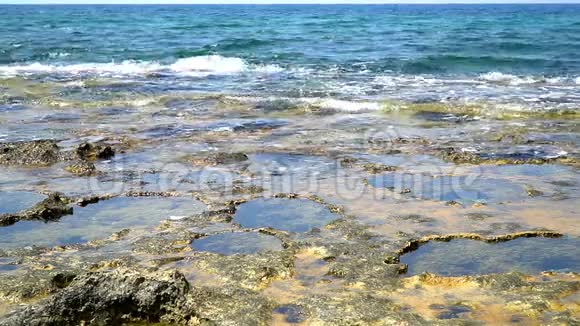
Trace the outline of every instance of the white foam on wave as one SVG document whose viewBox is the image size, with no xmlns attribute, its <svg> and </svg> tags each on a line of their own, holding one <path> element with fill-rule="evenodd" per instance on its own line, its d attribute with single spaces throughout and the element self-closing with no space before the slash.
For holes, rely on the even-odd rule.
<svg viewBox="0 0 580 326">
<path fill-rule="evenodd" d="M 202 56 L 186 58 L 177 60 L 175 63 L 169 66 L 170 70 L 177 72 L 189 72 L 193 71 L 204 72 L 212 72 L 225 74 L 242 72 L 242 71 L 246 70 L 247 66 L 243 60 L 239 58 L 230 58 L 214 55 L 210 56 Z"/>
<path fill-rule="evenodd" d="M 380 86 L 392 88 L 401 87 L 449 86 L 462 85 L 471 85 L 484 87 L 488 85 L 501 86 L 515 86 L 554 85 L 580 84 L 580 77 L 575 79 L 567 77 L 524 76 L 520 76 L 499 72 L 488 72 L 475 77 L 461 76 L 456 76 L 438 77 L 430 75 L 384 75 L 378 76 L 373 79 L 372 83 Z"/>
<path fill-rule="evenodd" d="M 116 62 L 106 63 L 88 63 L 64 65 L 65 64 L 49 64 L 33 63 L 25 65 L 12 65 L 0 66 L 0 74 L 14 76 L 23 75 L 46 74 L 67 74 L 71 75 L 92 74 L 117 76 L 130 75 L 145 75 L 155 73 L 172 73 L 184 75 L 204 76 L 211 75 L 223 75 L 250 72 L 261 73 L 265 74 L 282 72 L 283 68 L 273 65 L 259 65 L 249 64 L 240 58 L 232 57 L 224 57 L 217 55 L 210 55 L 208 56 L 199 56 L 180 59 L 171 64 L 166 65 L 153 61 L 140 61 L 128 60 L 117 63 Z"/>
<path fill-rule="evenodd" d="M 96 74 L 119 75 L 127 75 L 144 74 L 150 72 L 158 71 L 162 69 L 162 65 L 157 63 L 149 62 L 124 61 L 120 63 L 89 63 L 65 65 L 50 65 L 38 63 L 34 63 L 26 65 L 20 65 L 0 66 L 0 73 L 7 75 L 14 75 L 53 74 L 69 74 L 73 75 L 94 73 Z"/>
<path fill-rule="evenodd" d="M 247 103 L 274 102 L 272 103 L 283 102 L 299 105 L 306 105 L 314 108 L 338 111 L 339 112 L 347 112 L 351 113 L 377 111 L 380 110 L 384 107 L 382 103 L 370 101 L 352 101 L 329 98 L 323 98 L 315 97 L 309 98 L 303 97 L 299 98 L 281 97 L 267 97 L 245 96 L 228 96 L 228 98 L 237 101 Z"/>
<path fill-rule="evenodd" d="M 488 82 L 497 83 L 507 84 L 516 86 L 519 85 L 527 85 L 546 81 L 542 79 L 537 79 L 533 77 L 529 76 L 520 77 L 515 75 L 498 72 L 487 72 L 489 73 L 481 74 L 479 77 L 480 80 Z"/>
<path fill-rule="evenodd" d="M 377 102 L 365 101 L 352 101 L 333 99 L 332 98 L 322 99 L 318 98 L 314 99 L 299 99 L 313 106 L 318 107 L 324 109 L 334 110 L 342 112 L 348 112 L 352 113 L 359 112 L 377 111 L 383 108 L 381 104 Z"/>
<path fill-rule="evenodd" d="M 276 73 L 283 71 L 281 67 L 274 65 L 255 65 L 246 63 L 243 59 L 234 57 L 224 57 L 217 55 L 211 55 L 209 56 L 202 56 L 180 59 L 169 66 L 169 69 L 174 72 L 189 75 L 199 75 L 197 76 L 216 74 L 224 75 L 242 73 L 246 72 L 265 73 L 265 74 Z"/>
</svg>

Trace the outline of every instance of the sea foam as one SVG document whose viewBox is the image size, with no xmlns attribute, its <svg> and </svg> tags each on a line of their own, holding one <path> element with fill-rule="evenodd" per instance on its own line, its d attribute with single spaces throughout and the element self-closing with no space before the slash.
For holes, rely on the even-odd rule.
<svg viewBox="0 0 580 326">
<path fill-rule="evenodd" d="M 156 73 L 172 73 L 176 74 L 200 76 L 215 75 L 223 75 L 243 73 L 260 73 L 265 74 L 281 72 L 283 68 L 273 65 L 262 65 L 250 64 L 240 58 L 232 57 L 225 57 L 217 55 L 211 55 L 207 56 L 199 56 L 180 59 L 170 64 L 164 64 L 154 61 L 140 61 L 128 60 L 120 62 L 100 63 L 60 64 L 50 64 L 34 63 L 23 65 L 10 65 L 0 66 L 0 74 L 13 76 L 24 75 L 47 74 L 56 74 L 77 75 L 90 74 L 116 76 L 137 75 L 144 75 Z"/>
<path fill-rule="evenodd" d="M 545 81 L 542 79 L 537 79 L 533 77 L 529 76 L 521 77 L 515 75 L 498 72 L 487 72 L 489 73 L 481 74 L 479 77 L 480 80 L 488 82 L 497 83 L 507 84 L 516 86 L 519 85 L 525 85 L 539 83 Z"/>
<path fill-rule="evenodd" d="M 314 97 L 310 98 L 302 97 L 298 98 L 282 97 L 266 97 L 244 96 L 229 96 L 226 98 L 244 103 L 267 103 L 282 104 L 283 108 L 287 103 L 291 108 L 293 105 L 300 106 L 304 105 L 315 108 L 339 112 L 343 112 L 352 113 L 378 111 L 384 108 L 384 104 L 377 101 L 353 101 L 331 98 L 326 98 Z"/>
<path fill-rule="evenodd" d="M 302 98 L 301 101 L 308 103 L 316 107 L 343 112 L 352 112 L 350 113 L 361 112 L 376 111 L 381 110 L 382 106 L 379 102 L 363 101 L 351 101 L 334 99 L 330 98 L 324 99 L 306 99 Z"/>
</svg>

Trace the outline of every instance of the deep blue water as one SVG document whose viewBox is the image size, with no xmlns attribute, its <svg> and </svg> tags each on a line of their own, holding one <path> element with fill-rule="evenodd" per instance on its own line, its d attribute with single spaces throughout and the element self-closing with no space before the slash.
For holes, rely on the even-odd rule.
<svg viewBox="0 0 580 326">
<path fill-rule="evenodd" d="M 531 106 L 535 108 L 558 108 L 575 109 L 580 100 L 580 5 L 285 5 L 263 6 L 242 5 L 146 6 L 94 6 L 0 6 L 0 75 L 40 78 L 105 77 L 140 79 L 153 89 L 203 91 L 291 97 L 332 97 L 352 99 L 401 99 L 413 101 L 488 101 Z"/>
</svg>

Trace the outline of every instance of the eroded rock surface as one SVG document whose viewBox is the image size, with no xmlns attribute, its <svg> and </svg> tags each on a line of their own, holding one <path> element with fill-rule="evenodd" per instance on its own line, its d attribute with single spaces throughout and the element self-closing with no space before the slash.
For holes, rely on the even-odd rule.
<svg viewBox="0 0 580 326">
<path fill-rule="evenodd" d="M 60 152 L 56 142 L 49 140 L 37 140 L 39 141 L 7 143 L 0 143 L 0 164 L 7 165 L 32 165 L 45 166 L 53 164 L 62 159 L 62 155 Z"/>
<path fill-rule="evenodd" d="M 92 161 L 98 159 L 108 159 L 114 156 L 114 150 L 109 146 L 84 143 L 80 145 L 73 151 L 65 151 L 58 146 L 56 141 L 52 140 L 36 140 L 34 141 L 4 143 L 0 143 L 0 165 L 17 166 L 49 166 L 57 163 L 63 161 L 79 160 L 84 161 Z"/>
<path fill-rule="evenodd" d="M 60 138 L 61 142 L 48 140 L 0 143 L 1 191 L 26 191 L 48 195 L 0 215 L 0 325 L 111 325 L 152 323 L 186 325 L 274 325 L 297 322 L 306 325 L 489 325 L 523 324 L 578 325 L 579 276 L 573 263 L 579 234 L 576 216 L 580 175 L 577 168 L 577 125 L 573 119 L 547 120 L 521 117 L 506 122 L 475 111 L 421 104 L 421 109 L 384 110 L 344 114 L 320 103 L 298 105 L 283 101 L 204 95 L 173 94 L 134 99 L 135 82 L 113 84 L 104 80 L 83 80 L 83 87 L 46 81 L 57 90 L 45 101 L 11 107 L 33 116 L 34 105 L 50 105 L 39 117 L 18 126 L 11 114 L 3 114 L 0 126 L 5 140 Z M 392 181 L 386 175 L 423 177 L 419 183 L 372 187 L 372 180 Z M 100 97 L 112 89 L 126 95 L 96 102 L 72 100 L 66 95 Z M 464 245 L 454 247 L 456 240 L 487 248 L 482 258 Z M 475 258 L 459 270 L 446 260 L 461 261 Z M 405 254 L 423 253 L 418 262 L 406 261 Z M 451 248 L 439 252 L 427 250 L 438 245 Z M 568 257 L 567 265 L 554 263 L 554 259 Z M 566 246 L 550 245 L 555 242 L 572 239 Z M 482 261 L 500 254 L 484 267 Z M 525 250 L 528 255 L 512 256 Z"/>
<path fill-rule="evenodd" d="M 2 325 L 77 325 L 87 323 L 98 325 L 118 325 L 124 322 L 139 320 L 155 322 L 180 322 L 185 325 L 186 320 L 195 317 L 189 311 L 186 297 L 190 292 L 189 284 L 182 275 L 176 272 L 155 275 L 147 277 L 135 271 L 119 270 L 120 271 L 90 273 L 78 276 L 71 282 L 69 286 L 56 295 L 41 302 L 36 306 L 25 309 L 10 316 L 0 323 Z"/>
</svg>

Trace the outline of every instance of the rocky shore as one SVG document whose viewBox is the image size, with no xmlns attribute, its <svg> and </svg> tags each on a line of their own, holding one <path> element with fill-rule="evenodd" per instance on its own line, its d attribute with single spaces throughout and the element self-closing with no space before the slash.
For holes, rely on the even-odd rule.
<svg viewBox="0 0 580 326">
<path fill-rule="evenodd" d="M 249 104 L 215 96 L 204 98 L 177 99 L 113 112 L 105 108 L 67 107 L 52 110 L 86 115 L 83 125 L 77 120 L 42 126 L 61 129 L 65 137 L 0 142 L 0 325 L 284 325 L 440 325 L 519 324 L 573 325 L 580 322 L 578 300 L 580 285 L 580 234 L 576 212 L 580 183 L 577 148 L 578 132 L 575 118 L 522 117 L 505 120 L 496 117 L 448 119 L 451 112 L 345 114 L 336 112 Z M 198 102 L 211 107 L 203 113 L 185 111 L 178 118 L 167 105 L 189 107 Z M 108 122 L 105 129 L 92 121 Z"/>
</svg>

